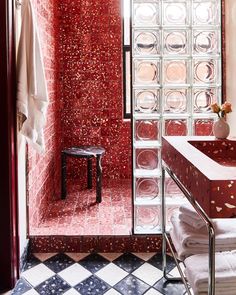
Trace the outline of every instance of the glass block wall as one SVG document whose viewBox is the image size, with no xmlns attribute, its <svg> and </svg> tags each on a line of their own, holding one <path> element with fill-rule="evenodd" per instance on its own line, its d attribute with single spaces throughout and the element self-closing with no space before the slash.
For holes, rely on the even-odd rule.
<svg viewBox="0 0 236 295">
<path fill-rule="evenodd" d="M 212 125 L 215 119 L 215 115 L 211 113 L 210 106 L 212 102 L 221 102 L 221 0 L 212 1 L 198 0 L 132 0 L 132 107 L 133 129 L 133 156 L 134 178 L 133 182 L 134 196 L 134 233 L 160 233 L 160 207 L 161 175 L 160 171 L 161 159 L 161 135 L 212 135 Z M 169 178 L 164 185 L 167 197 L 167 220 L 171 214 L 185 200 Z"/>
</svg>

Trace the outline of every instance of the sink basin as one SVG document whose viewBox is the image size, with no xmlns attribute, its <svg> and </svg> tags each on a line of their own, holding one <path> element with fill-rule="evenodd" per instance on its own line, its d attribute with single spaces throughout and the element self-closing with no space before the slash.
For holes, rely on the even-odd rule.
<svg viewBox="0 0 236 295">
<path fill-rule="evenodd" d="M 190 140 L 188 142 L 200 151 L 213 160 L 219 164 L 224 166 L 231 167 L 236 167 L 236 141 L 230 140 L 223 140 L 225 141 L 219 140 L 200 141 L 196 140 L 197 141 Z"/>
<path fill-rule="evenodd" d="M 211 218 L 221 218 L 236 217 L 236 139 L 224 140 L 217 140 L 213 137 L 204 137 L 194 136 L 190 137 L 170 136 L 164 136 L 162 143 L 162 158 L 167 165 L 175 174 L 186 188 L 193 196 Z"/>
</svg>

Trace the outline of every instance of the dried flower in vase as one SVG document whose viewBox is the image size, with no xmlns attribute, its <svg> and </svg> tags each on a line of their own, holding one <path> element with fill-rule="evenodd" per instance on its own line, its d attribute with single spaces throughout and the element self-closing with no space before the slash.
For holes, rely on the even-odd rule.
<svg viewBox="0 0 236 295">
<path fill-rule="evenodd" d="M 227 102 L 225 102 L 225 103 L 221 105 L 221 106 L 216 103 L 212 104 L 211 103 L 211 108 L 214 113 L 218 113 L 217 114 L 219 118 L 223 118 L 227 115 L 225 114 L 232 112 L 232 108 L 231 103 Z"/>
</svg>

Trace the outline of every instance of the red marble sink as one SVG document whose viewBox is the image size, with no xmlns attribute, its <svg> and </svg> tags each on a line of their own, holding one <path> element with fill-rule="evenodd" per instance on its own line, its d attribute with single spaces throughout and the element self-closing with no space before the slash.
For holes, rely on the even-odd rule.
<svg viewBox="0 0 236 295">
<path fill-rule="evenodd" d="M 187 141 L 196 148 L 207 156 L 221 165 L 231 167 L 236 167 L 236 140 L 213 140 L 205 141 L 193 140 Z"/>
<path fill-rule="evenodd" d="M 220 218 L 236 217 L 236 139 L 224 140 L 218 140 L 213 137 L 206 137 L 194 136 L 190 137 L 170 136 L 163 136 L 162 153 L 162 157 L 164 161 L 175 174 L 186 188 L 195 198 L 210 217 L 215 218 Z"/>
</svg>

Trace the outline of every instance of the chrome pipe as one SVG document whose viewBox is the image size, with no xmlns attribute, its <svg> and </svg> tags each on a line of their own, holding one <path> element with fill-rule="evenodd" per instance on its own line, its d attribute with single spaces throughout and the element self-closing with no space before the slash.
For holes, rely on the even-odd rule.
<svg viewBox="0 0 236 295">
<path fill-rule="evenodd" d="M 178 278 L 173 278 L 167 277 L 167 280 L 172 281 L 179 281 L 181 279 L 183 282 L 186 289 L 187 294 L 190 295 L 191 295 L 191 294 L 187 281 L 179 264 L 178 259 L 177 259 L 174 251 L 169 239 L 167 235 L 165 233 L 165 239 L 168 243 L 168 245 L 171 251 L 177 267 L 180 274 L 180 277 Z"/>
<path fill-rule="evenodd" d="M 166 221 L 165 198 L 165 170 L 166 169 L 162 168 L 162 173 L 161 190 L 161 197 L 162 221 L 162 261 L 163 273 L 163 277 L 166 278 L 166 241 L 165 237 L 166 229 Z"/>
</svg>

